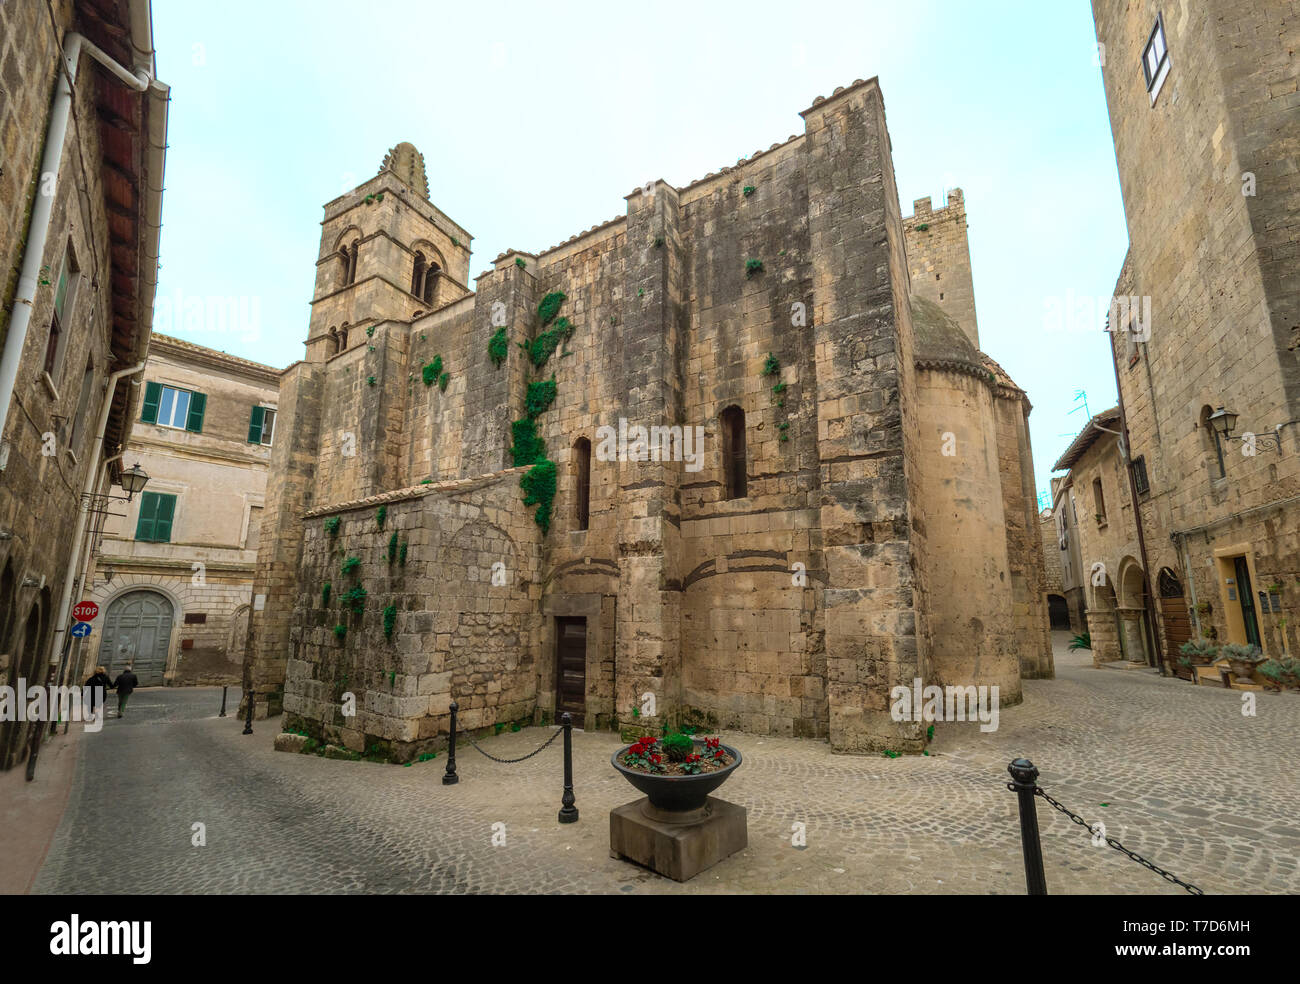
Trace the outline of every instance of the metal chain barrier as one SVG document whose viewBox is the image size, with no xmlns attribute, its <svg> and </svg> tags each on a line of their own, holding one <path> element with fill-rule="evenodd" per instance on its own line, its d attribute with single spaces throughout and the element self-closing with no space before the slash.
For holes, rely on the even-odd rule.
<svg viewBox="0 0 1300 984">
<path fill-rule="evenodd" d="M 561 808 L 557 814 L 558 823 L 565 824 L 577 822 L 580 815 L 576 805 L 573 783 L 572 750 L 572 715 L 566 711 L 560 718 L 560 726 L 542 745 L 526 755 L 512 759 L 500 758 L 487 752 L 476 743 L 468 732 L 460 732 L 457 725 L 459 706 L 454 700 L 449 703 L 448 756 L 446 770 L 441 783 L 446 786 L 459 784 L 456 762 L 456 748 L 458 732 L 462 734 L 476 750 L 492 761 L 502 764 L 513 764 L 525 761 L 537 755 L 551 745 L 560 735 L 564 735 L 563 754 L 564 777 Z"/>
<path fill-rule="evenodd" d="M 1188 892 L 1195 895 L 1204 895 L 1203 890 L 1196 886 L 1185 882 L 1126 847 L 1113 837 L 1105 836 L 1104 840 L 1108 846 L 1124 854 L 1131 859 L 1159 875 L 1166 880 L 1183 888 Z M 1067 816 L 1075 823 L 1086 828 L 1096 836 L 1093 826 L 1049 795 L 1040 786 L 1035 786 L 1034 794 L 1043 798 L 1054 808 Z"/>
<path fill-rule="evenodd" d="M 513 759 L 507 759 L 499 758 L 481 748 L 473 739 L 468 732 L 461 732 L 461 736 L 465 738 L 472 746 L 482 754 L 493 761 L 502 764 L 513 764 L 525 761 L 540 753 L 563 734 L 564 729 L 560 726 L 547 741 L 533 751 L 521 757 Z"/>
</svg>

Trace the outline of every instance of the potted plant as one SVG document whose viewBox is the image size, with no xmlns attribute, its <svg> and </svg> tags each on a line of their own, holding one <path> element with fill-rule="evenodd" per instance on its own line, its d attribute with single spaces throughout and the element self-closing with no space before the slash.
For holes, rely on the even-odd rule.
<svg viewBox="0 0 1300 984">
<path fill-rule="evenodd" d="M 1196 610 L 1199 614 L 1206 615 L 1210 614 L 1212 611 L 1212 605 L 1208 602 L 1200 602 L 1195 606 Z"/>
<path fill-rule="evenodd" d="M 1211 641 L 1207 639 L 1199 639 L 1186 642 L 1180 648 L 1180 653 L 1189 659 L 1192 666 L 1204 666 L 1211 665 L 1219 657 L 1219 648 Z"/>
<path fill-rule="evenodd" d="M 1188 656 L 1180 656 L 1177 661 L 1177 667 L 1176 674 L 1179 678 L 1187 680 L 1195 680 L 1195 671 L 1192 659 Z"/>
<path fill-rule="evenodd" d="M 1257 645 L 1229 643 L 1221 647 L 1219 656 L 1227 658 L 1237 682 L 1247 684 L 1253 682 L 1253 675 L 1255 668 L 1264 662 L 1265 658 Z"/>
<path fill-rule="evenodd" d="M 1257 667 L 1257 672 L 1269 683 L 1265 683 L 1266 689 L 1279 690 L 1286 684 L 1287 673 L 1280 661 L 1273 659 L 1267 659 Z"/>
<path fill-rule="evenodd" d="M 652 807 L 664 814 L 685 816 L 702 810 L 709 795 L 720 786 L 743 761 L 739 750 L 722 744 L 718 738 L 701 738 L 674 732 L 660 739 L 647 736 L 614 752 L 611 763 L 632 785 L 647 796 Z"/>
</svg>

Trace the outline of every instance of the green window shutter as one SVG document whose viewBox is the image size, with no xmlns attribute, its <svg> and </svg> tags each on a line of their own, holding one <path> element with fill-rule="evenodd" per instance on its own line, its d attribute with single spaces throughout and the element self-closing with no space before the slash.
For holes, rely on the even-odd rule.
<svg viewBox="0 0 1300 984">
<path fill-rule="evenodd" d="M 159 495 L 154 527 L 154 542 L 170 542 L 176 497 L 172 495 Z"/>
<path fill-rule="evenodd" d="M 260 406 L 254 406 L 252 409 L 248 439 L 248 443 L 261 444 L 262 433 L 265 415 L 265 408 Z"/>
<path fill-rule="evenodd" d="M 154 540 L 155 519 L 159 495 L 151 492 L 144 492 L 142 495 L 135 539 L 141 541 L 150 541 Z"/>
<path fill-rule="evenodd" d="M 145 395 L 143 403 L 141 421 L 148 423 L 156 423 L 161 393 L 161 384 L 157 382 L 147 382 L 145 390 Z"/>
<path fill-rule="evenodd" d="M 185 430 L 201 434 L 206 400 L 205 394 L 194 392 L 191 396 Z"/>
</svg>

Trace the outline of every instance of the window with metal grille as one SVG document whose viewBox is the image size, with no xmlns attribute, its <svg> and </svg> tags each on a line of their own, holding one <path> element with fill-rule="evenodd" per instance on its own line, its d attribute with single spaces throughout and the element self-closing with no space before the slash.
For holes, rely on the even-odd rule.
<svg viewBox="0 0 1300 984">
<path fill-rule="evenodd" d="M 1149 492 L 1149 486 L 1147 473 L 1144 456 L 1140 456 L 1132 461 L 1131 466 L 1133 474 L 1136 491 L 1140 494 L 1145 494 Z"/>
</svg>

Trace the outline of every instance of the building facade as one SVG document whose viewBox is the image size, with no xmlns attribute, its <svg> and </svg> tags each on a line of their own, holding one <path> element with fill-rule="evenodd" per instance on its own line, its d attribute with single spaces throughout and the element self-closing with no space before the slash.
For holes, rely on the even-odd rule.
<svg viewBox="0 0 1300 984">
<path fill-rule="evenodd" d="M 114 676 L 130 661 L 142 685 L 239 683 L 265 499 L 267 464 L 274 441 L 279 370 L 166 336 L 154 333 L 143 381 L 141 408 L 123 459 L 129 466 L 140 465 L 149 476 L 148 485 L 130 503 L 112 502 L 96 543 L 94 583 L 86 595 L 102 609 L 91 635 L 83 641 L 76 662 L 85 676 L 99 663 Z"/>
<path fill-rule="evenodd" d="M 149 338 L 156 278 L 167 119 L 167 87 L 156 81 L 148 1 L 91 2 L 14 0 L 0 5 L 0 133 L 4 134 L 4 161 L 0 176 L 0 323 L 3 329 L 0 386 L 0 683 L 44 684 L 68 670 L 69 613 L 83 586 L 88 503 L 119 480 L 123 465 L 115 456 L 129 437 L 137 392 L 129 378 L 142 369 Z M 41 730 L 20 722 L 0 722 L 0 767 L 7 768 L 28 755 L 28 738 Z"/>
<path fill-rule="evenodd" d="M 1061 574 L 1061 592 L 1066 604 L 1070 629 L 1078 634 L 1088 632 L 1087 611 L 1088 605 L 1086 572 L 1080 550 L 1080 536 L 1076 531 L 1079 525 L 1079 511 L 1074 498 L 1071 477 L 1067 475 L 1051 478 L 1052 503 L 1051 518 L 1055 535 L 1055 547 Z"/>
<path fill-rule="evenodd" d="M 1144 0 L 1093 0 L 1098 41 L 1105 45 L 1104 79 L 1131 246 L 1116 285 L 1109 340 L 1116 369 L 1121 413 L 1152 593 L 1160 612 L 1161 651 L 1172 660 L 1180 638 L 1199 633 L 1222 642 L 1253 643 L 1273 657 L 1294 651 L 1300 578 L 1300 282 L 1296 277 L 1300 219 L 1300 94 L 1299 26 L 1293 4 L 1280 0 L 1224 4 L 1194 0 L 1177 6 Z"/>
<path fill-rule="evenodd" d="M 1095 664 L 1121 659 L 1157 666 L 1152 620 L 1153 608 L 1147 590 L 1126 459 L 1120 450 L 1120 413 L 1116 407 L 1093 416 L 1054 466 L 1054 470 L 1068 469 L 1069 509 L 1075 520 L 1073 532 L 1080 560 L 1079 567 L 1087 608 L 1085 613 Z"/>
<path fill-rule="evenodd" d="M 922 748 L 925 725 L 890 715 L 890 688 L 913 683 L 998 686 L 1002 704 L 1021 700 L 1021 679 L 1052 672 L 1024 393 L 979 349 L 961 193 L 934 211 L 927 199 L 904 218 L 898 202 L 881 95 L 874 79 L 838 90 L 803 112 L 804 132 L 682 188 L 655 181 L 627 195 L 625 213 L 537 254 L 508 250 L 468 288 L 470 233 L 431 203 L 421 155 L 407 143 L 393 148 L 378 175 L 326 206 L 305 359 L 284 371 L 245 665 L 258 716 L 285 710 L 287 724 L 358 751 L 378 745 L 403 760 L 445 737 L 452 699 L 466 729 L 569 712 L 587 728 L 692 724 L 822 738 L 842 752 Z"/>
</svg>

